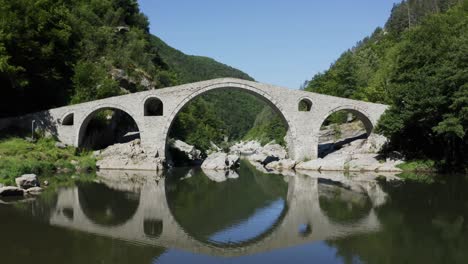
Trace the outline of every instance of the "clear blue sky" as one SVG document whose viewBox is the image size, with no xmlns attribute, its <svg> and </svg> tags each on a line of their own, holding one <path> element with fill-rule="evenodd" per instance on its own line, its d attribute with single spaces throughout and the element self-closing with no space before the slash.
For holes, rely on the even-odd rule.
<svg viewBox="0 0 468 264">
<path fill-rule="evenodd" d="M 304 81 L 309 79 L 315 74 L 325 70 L 338 58 L 341 53 L 350 48 L 358 41 L 371 34 L 377 26 L 383 26 L 389 15 L 393 4 L 401 1 L 398 0 L 241 0 L 139 0 L 141 10 L 149 17 L 151 32 L 172 46 L 187 54 L 207 56 L 244 71 L 258 81 L 297 89 Z"/>
</svg>

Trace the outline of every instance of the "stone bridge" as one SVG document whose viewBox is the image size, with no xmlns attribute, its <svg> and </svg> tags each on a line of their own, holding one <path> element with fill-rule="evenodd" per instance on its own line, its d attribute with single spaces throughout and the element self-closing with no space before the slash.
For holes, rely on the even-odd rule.
<svg viewBox="0 0 468 264">
<path fill-rule="evenodd" d="M 318 152 L 318 136 L 321 125 L 328 116 L 337 111 L 346 110 L 356 115 L 364 124 L 368 134 L 370 134 L 383 112 L 387 109 L 386 105 L 377 104 L 335 97 L 298 90 L 292 90 L 271 85 L 238 79 L 228 78 L 223 78 L 171 87 L 141 92 L 53 109 L 17 118 L 0 121 L 0 128 L 13 124 L 31 128 L 31 122 L 35 119 L 35 125 L 52 133 L 64 143 L 78 147 L 82 145 L 88 123 L 97 111 L 107 109 L 117 109 L 123 111 L 132 117 L 138 127 L 142 144 L 146 153 L 165 159 L 168 134 L 176 116 L 189 102 L 198 96 L 217 89 L 238 89 L 257 96 L 266 102 L 281 116 L 288 128 L 286 139 L 289 157 L 296 160 L 313 159 L 317 158 Z M 305 106 L 300 109 L 298 105 Z"/>
<path fill-rule="evenodd" d="M 84 211 L 78 187 L 69 188 L 59 191 L 56 207 L 50 218 L 51 225 L 72 229 L 112 238 L 159 247 L 170 248 L 213 256 L 226 257 L 244 256 L 307 243 L 341 238 L 364 233 L 374 232 L 380 229 L 380 223 L 374 209 L 381 205 L 382 201 L 386 199 L 386 195 L 375 181 L 353 181 L 352 185 L 345 188 L 359 189 L 361 193 L 354 192 L 360 195 L 367 195 L 370 199 L 372 205 L 367 212 L 351 224 L 333 220 L 328 217 L 319 204 L 319 187 L 321 180 L 330 180 L 321 178 L 320 174 L 309 176 L 298 175 L 293 177 L 288 177 L 288 189 L 285 206 L 281 215 L 271 227 L 263 233 L 252 239 L 239 243 L 216 244 L 208 241 L 200 241 L 193 237 L 177 222 L 170 209 L 166 195 L 165 184 L 165 179 L 155 180 L 154 175 L 144 175 L 150 172 L 127 172 L 138 174 L 139 181 L 133 176 L 129 177 L 124 171 L 103 171 L 99 179 L 112 189 L 139 193 L 139 204 L 137 210 L 127 221 L 116 226 L 108 226 L 94 222 Z M 338 182 L 342 177 L 332 177 L 333 181 Z M 300 229 L 306 225 L 306 232 Z M 351 197 L 341 197 L 346 200 Z"/>
</svg>

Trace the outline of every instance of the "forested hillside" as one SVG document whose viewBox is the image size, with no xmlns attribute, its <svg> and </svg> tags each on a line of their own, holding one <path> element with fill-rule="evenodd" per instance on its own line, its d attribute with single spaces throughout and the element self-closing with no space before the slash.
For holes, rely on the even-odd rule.
<svg viewBox="0 0 468 264">
<path fill-rule="evenodd" d="M 79 0 L 75 1 L 59 0 L 20 0 L 16 1 L 0 0 L 0 95 L 0 117 L 14 116 L 61 106 L 146 90 L 223 77 L 231 77 L 253 80 L 250 76 L 238 70 L 206 57 L 187 55 L 169 46 L 157 37 L 150 34 L 148 18 L 139 10 L 138 3 L 134 0 Z M 226 137 L 230 139 L 240 139 L 251 129 L 256 117 L 266 105 L 252 96 L 239 91 L 232 90 L 225 92 L 214 92 L 198 98 L 181 113 L 174 126 L 172 136 L 181 138 L 204 149 L 208 148 L 210 140 L 219 143 Z"/>
<path fill-rule="evenodd" d="M 432 159 L 438 161 L 440 166 L 451 169 L 467 166 L 468 132 L 468 0 L 408 0 L 394 6 L 392 13 L 384 28 L 377 28 L 371 36 L 361 41 L 353 48 L 345 52 L 341 56 L 326 72 L 315 75 L 307 84 L 305 90 L 368 101 L 388 104 L 392 107 L 382 118 L 378 130 L 391 139 L 390 150 L 401 151 L 408 159 Z"/>
</svg>

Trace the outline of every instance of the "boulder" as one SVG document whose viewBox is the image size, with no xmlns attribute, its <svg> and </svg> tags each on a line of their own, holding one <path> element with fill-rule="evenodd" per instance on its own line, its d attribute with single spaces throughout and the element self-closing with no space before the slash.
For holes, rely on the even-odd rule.
<svg viewBox="0 0 468 264">
<path fill-rule="evenodd" d="M 260 163 L 264 161 L 267 157 L 267 156 L 262 153 L 255 153 L 255 154 L 247 156 L 247 159 L 253 162 L 257 162 Z"/>
<path fill-rule="evenodd" d="M 187 143 L 180 140 L 170 140 L 169 145 L 172 148 L 180 152 L 184 153 L 187 157 L 189 159 L 193 161 L 194 160 L 198 160 L 202 159 L 202 152 L 194 147 L 194 146 L 187 144 Z"/>
<path fill-rule="evenodd" d="M 296 161 L 289 159 L 285 159 L 283 160 L 275 161 L 268 164 L 266 166 L 267 169 L 280 170 L 290 170 L 294 169 L 295 165 L 296 165 Z"/>
<path fill-rule="evenodd" d="M 25 194 L 35 195 L 39 195 L 41 192 L 42 194 L 43 188 L 39 187 L 33 187 L 31 188 L 30 188 L 25 191 L 27 193 Z"/>
<path fill-rule="evenodd" d="M 254 153 L 258 150 L 262 148 L 261 144 L 257 141 L 249 141 L 245 142 L 241 142 L 237 143 L 230 148 L 230 151 L 236 153 L 240 153 L 245 155 L 249 155 Z"/>
<path fill-rule="evenodd" d="M 163 160 L 156 155 L 158 154 L 152 154 L 146 153 L 141 145 L 141 141 L 137 139 L 137 140 L 122 144 L 116 144 L 108 147 L 100 152 L 99 159 L 96 164 L 98 168 L 103 169 L 111 169 L 134 170 L 159 170 L 163 169 Z"/>
<path fill-rule="evenodd" d="M 237 155 L 231 154 L 229 155 L 225 153 L 221 152 L 217 152 L 209 155 L 205 160 L 202 165 L 201 164 L 202 169 L 211 170 L 228 170 L 239 166 L 240 157 Z"/>
<path fill-rule="evenodd" d="M 24 196 L 24 190 L 20 188 L 16 187 L 8 186 L 6 187 L 1 187 L 0 190 L 0 197 L 21 196 Z"/>
<path fill-rule="evenodd" d="M 348 170 L 351 171 L 377 171 L 377 170 L 381 164 L 375 157 L 375 154 L 355 154 L 352 159 L 348 162 Z"/>
<path fill-rule="evenodd" d="M 37 176 L 34 174 L 26 174 L 15 179 L 16 185 L 20 188 L 24 189 L 28 189 L 34 187 L 40 187 L 40 183 Z"/>
<path fill-rule="evenodd" d="M 282 146 L 278 144 L 270 143 L 261 148 L 260 152 L 268 156 L 276 157 L 280 159 L 285 159 L 287 156 L 287 152 L 283 146 Z"/>
<path fill-rule="evenodd" d="M 65 149 L 67 147 L 64 143 L 58 142 L 55 143 L 55 147 L 56 147 L 60 149 Z"/>
<path fill-rule="evenodd" d="M 344 171 L 345 169 L 345 163 L 346 163 L 350 160 L 350 156 L 348 155 L 330 155 L 325 158 L 321 159 L 317 159 L 305 162 L 298 163 L 295 167 L 295 169 L 302 170 L 307 170 L 328 171 Z"/>
</svg>

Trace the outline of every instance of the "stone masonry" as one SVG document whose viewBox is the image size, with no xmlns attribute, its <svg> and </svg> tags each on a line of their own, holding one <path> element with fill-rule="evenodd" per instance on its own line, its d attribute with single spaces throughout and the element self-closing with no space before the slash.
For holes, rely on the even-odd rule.
<svg viewBox="0 0 468 264">
<path fill-rule="evenodd" d="M 34 119 L 35 126 L 55 136 L 63 143 L 80 147 L 88 124 L 96 111 L 107 109 L 119 109 L 130 115 L 135 121 L 139 129 L 141 141 L 146 153 L 165 159 L 168 134 L 176 116 L 186 104 L 196 97 L 210 91 L 217 89 L 239 89 L 259 97 L 265 101 L 282 116 L 288 127 L 286 139 L 289 157 L 298 161 L 317 158 L 318 148 L 318 136 L 321 125 L 328 116 L 336 111 L 347 110 L 355 114 L 364 124 L 369 135 L 373 130 L 377 122 L 388 106 L 336 97 L 298 90 L 294 90 L 245 80 L 230 78 L 223 78 L 147 91 L 57 108 L 20 117 L 0 120 L 0 129 L 13 124 L 28 129 Z M 148 115 L 145 109 L 146 102 L 155 101 L 156 97 L 162 104 L 162 112 L 155 115 Z M 311 111 L 299 111 L 299 105 L 303 100 Z"/>
</svg>

